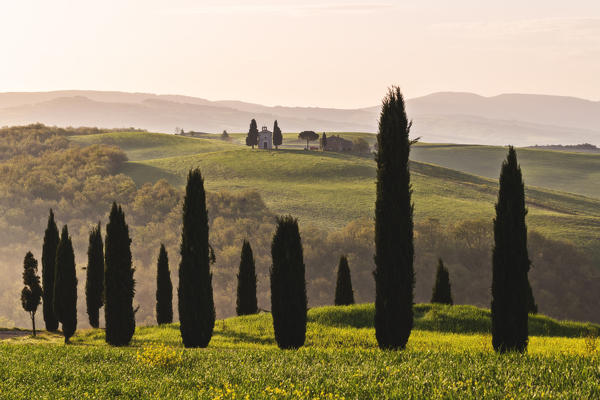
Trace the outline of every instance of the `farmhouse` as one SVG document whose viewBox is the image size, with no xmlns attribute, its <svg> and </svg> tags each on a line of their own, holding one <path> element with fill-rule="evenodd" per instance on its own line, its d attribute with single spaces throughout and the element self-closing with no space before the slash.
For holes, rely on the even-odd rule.
<svg viewBox="0 0 600 400">
<path fill-rule="evenodd" d="M 339 136 L 332 135 L 327 138 L 326 144 L 324 150 L 329 151 L 343 152 L 348 151 L 352 151 L 353 147 L 353 143 L 350 140 L 344 139 Z"/>
<path fill-rule="evenodd" d="M 263 126 L 261 131 L 258 134 L 258 145 L 260 149 L 272 149 L 273 142 L 272 137 L 273 139 L 273 135 L 272 132 L 268 130 L 266 126 Z"/>
</svg>

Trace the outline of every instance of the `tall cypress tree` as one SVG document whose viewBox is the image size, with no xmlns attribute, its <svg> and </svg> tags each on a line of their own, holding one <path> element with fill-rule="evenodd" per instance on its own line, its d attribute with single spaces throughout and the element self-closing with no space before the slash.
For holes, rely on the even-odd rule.
<svg viewBox="0 0 600 400">
<path fill-rule="evenodd" d="M 237 292 L 236 311 L 238 316 L 243 315 L 256 314 L 258 311 L 256 290 L 257 280 L 255 269 L 255 262 L 250 244 L 247 240 L 244 240 L 242 247 L 240 260 L 239 271 L 237 277 L 238 281 Z"/>
<path fill-rule="evenodd" d="M 246 145 L 248 146 L 252 146 L 252 149 L 254 149 L 254 146 L 258 144 L 258 133 L 259 135 L 257 124 L 254 118 L 251 121 L 249 130 L 246 139 Z"/>
<path fill-rule="evenodd" d="M 413 240 L 413 205 L 411 199 L 412 193 L 408 160 L 410 149 L 409 132 L 411 128 L 406 115 L 404 100 L 399 87 L 392 87 L 384 98 L 380 118 L 377 139 L 378 150 L 376 155 L 377 173 L 377 191 L 375 207 L 375 260 L 376 268 L 374 273 L 376 288 L 375 313 L 375 322 L 376 338 L 381 349 L 404 349 L 413 327 L 414 251 Z"/>
<path fill-rule="evenodd" d="M 335 293 L 335 298 L 334 305 L 349 305 L 354 304 L 354 298 L 350 271 L 346 255 L 342 255 L 340 258 L 337 273 L 337 279 Z"/>
<path fill-rule="evenodd" d="M 115 346 L 129 345 L 135 330 L 135 312 L 133 308 L 133 301 L 135 290 L 134 269 L 132 265 L 131 244 L 128 228 L 122 208 L 113 203 L 109 218 L 109 222 L 106 227 L 105 250 L 105 274 L 104 272 L 106 343 Z"/>
<path fill-rule="evenodd" d="M 100 221 L 98 225 L 91 230 L 89 235 L 88 254 L 88 264 L 86 270 L 86 285 L 85 289 L 87 310 L 90 325 L 94 328 L 99 328 L 99 311 L 103 304 L 104 280 L 104 252 Z"/>
<path fill-rule="evenodd" d="M 179 270 L 178 304 L 181 336 L 185 347 L 207 347 L 212 337 L 216 315 L 214 305 L 212 283 L 212 275 L 210 269 L 211 254 L 209 243 L 208 213 L 206 207 L 206 198 L 203 179 L 199 169 L 189 170 L 183 207 L 183 219 L 181 249 L 181 258 Z"/>
<path fill-rule="evenodd" d="M 448 269 L 444 265 L 441 257 L 438 262 L 438 265 L 436 273 L 435 283 L 432 292 L 431 303 L 435 303 L 453 305 L 453 300 L 451 294 L 451 286 L 449 278 L 449 273 Z"/>
<path fill-rule="evenodd" d="M 62 326 L 62 331 L 65 339 L 65 343 L 69 343 L 69 340 L 75 332 L 77 324 L 77 282 L 75 260 L 74 252 L 71 239 L 69 235 L 67 225 L 64 225 L 61 234 L 60 240 L 57 248 L 54 289 L 54 312 L 58 320 Z"/>
<path fill-rule="evenodd" d="M 167 324 L 173 322 L 172 293 L 173 288 L 172 285 L 169 267 L 168 254 L 163 243 L 161 245 L 157 262 L 157 280 L 156 303 L 156 316 L 158 324 Z"/>
<path fill-rule="evenodd" d="M 55 273 L 56 253 L 59 241 L 59 234 L 52 209 L 49 213 L 48 221 L 44 236 L 42 252 L 42 274 L 43 296 L 43 314 L 46 330 L 52 332 L 58 330 L 58 320 L 53 310 L 54 282 Z"/>
<path fill-rule="evenodd" d="M 527 212 L 525 204 L 524 184 L 515 149 L 511 145 L 508 152 L 507 158 L 502 165 L 500 177 L 500 185 L 494 222 L 494 232 L 492 298 L 491 308 L 492 316 L 492 340 L 493 348 L 499 352 L 514 351 L 525 352 L 528 342 L 528 311 L 533 300 L 528 279 L 528 273 L 530 266 L 527 247 L 527 230 L 525 219 Z"/>
<path fill-rule="evenodd" d="M 277 120 L 276 119 L 274 123 L 273 134 L 273 146 L 274 144 L 277 150 L 278 146 L 282 144 L 283 137 L 282 134 L 281 129 L 279 128 Z"/>
<path fill-rule="evenodd" d="M 305 275 L 305 267 L 303 259 L 303 250 L 297 220 L 290 216 L 278 218 L 276 231 L 273 238 L 271 251 L 272 255 L 272 266 L 270 272 L 271 298 L 271 305 L 275 338 L 279 347 L 283 349 L 293 349 L 301 347 L 305 341 L 307 318 L 307 301 Z"/>
<path fill-rule="evenodd" d="M 324 131 L 321 137 L 321 148 L 324 152 L 326 150 L 327 142 L 327 136 L 325 132 Z"/>
<path fill-rule="evenodd" d="M 21 301 L 24 310 L 29 313 L 32 323 L 32 328 L 33 336 L 36 336 L 35 314 L 41 301 L 42 293 L 42 288 L 40 284 L 40 279 L 37 273 L 38 267 L 38 263 L 31 252 L 28 252 L 24 259 L 24 266 L 23 277 L 24 287 L 21 293 Z"/>
</svg>

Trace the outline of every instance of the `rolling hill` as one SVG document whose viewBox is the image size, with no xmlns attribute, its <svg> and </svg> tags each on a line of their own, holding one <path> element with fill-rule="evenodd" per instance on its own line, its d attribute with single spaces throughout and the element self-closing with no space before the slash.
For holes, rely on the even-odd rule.
<svg viewBox="0 0 600 400">
<path fill-rule="evenodd" d="M 291 149 L 267 152 L 248 148 L 238 144 L 208 139 L 197 139 L 154 133 L 124 132 L 71 137 L 74 142 L 115 144 L 121 146 L 131 158 L 122 171 L 141 184 L 163 178 L 176 186 L 182 187 L 190 167 L 202 168 L 208 190 L 228 190 L 255 189 L 260 192 L 268 207 L 276 213 L 290 213 L 298 217 L 302 224 L 313 224 L 320 228 L 333 229 L 342 227 L 352 220 L 363 218 L 372 218 L 375 195 L 375 164 L 372 157 L 326 152 L 309 152 Z M 415 211 L 417 221 L 432 217 L 445 224 L 472 219 L 492 219 L 497 192 L 497 180 L 454 170 L 430 163 L 413 160 L 412 165 Z M 528 185 L 526 194 L 529 208 L 528 221 L 530 227 L 551 238 L 570 241 L 600 257 L 600 248 L 596 239 L 600 234 L 600 199 Z M 574 174 L 586 170 L 573 185 L 593 187 L 598 169 L 586 159 L 587 155 L 535 150 L 518 150 L 528 159 L 525 172 L 530 169 L 541 183 L 551 180 L 562 168 Z M 487 167 L 490 175 L 499 167 L 504 150 L 500 148 L 459 146 L 460 156 L 464 163 Z M 433 151 L 436 146 L 422 145 L 416 148 L 415 154 L 430 154 L 431 158 L 438 153 L 423 153 L 420 148 Z M 544 168 L 552 166 L 550 177 L 544 174 Z M 485 150 L 492 152 L 498 160 L 486 156 Z"/>
<path fill-rule="evenodd" d="M 52 92 L 12 93 L 0 93 L 0 125 L 16 125 L 37 122 L 60 126 L 98 126 L 108 128 L 133 126 L 159 132 L 173 132 L 175 127 L 198 131 L 219 133 L 223 130 L 242 132 L 247 130 L 250 119 L 256 118 L 259 124 L 271 125 L 276 118 L 285 131 L 353 131 L 376 132 L 379 106 L 356 109 L 342 109 L 311 107 L 266 106 L 238 101 L 213 101 L 189 96 L 93 91 L 57 91 Z M 512 144 L 520 146 L 554 144 L 600 143 L 600 102 L 568 97 L 514 94 L 485 97 L 467 93 L 435 93 L 430 95 L 407 100 L 407 110 L 414 123 L 412 134 L 430 142 L 500 145 Z M 381 99 L 372 99 L 373 104 Z"/>
</svg>

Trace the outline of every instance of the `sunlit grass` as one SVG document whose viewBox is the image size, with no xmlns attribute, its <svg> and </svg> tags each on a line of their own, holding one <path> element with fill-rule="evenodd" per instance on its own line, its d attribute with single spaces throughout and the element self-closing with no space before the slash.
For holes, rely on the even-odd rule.
<svg viewBox="0 0 600 400">
<path fill-rule="evenodd" d="M 499 355 L 492 351 L 489 330 L 489 311 L 470 306 L 444 306 L 416 305 L 416 323 L 405 351 L 382 351 L 378 349 L 372 326 L 373 306 L 367 304 L 347 307 L 327 307 L 310 310 L 306 345 L 298 351 L 281 351 L 275 345 L 270 313 L 217 321 L 213 338 L 207 349 L 183 349 L 177 324 L 155 327 L 138 327 L 131 347 L 111 348 L 105 344 L 103 330 L 87 330 L 78 332 L 70 346 L 63 345 L 59 335 L 42 334 L 39 338 L 14 339 L 0 345 L 0 397 L 20 399 L 39 398 L 117 398 L 288 399 L 449 398 L 488 399 L 507 398 L 597 398 L 600 393 L 598 377 L 600 373 L 598 342 L 585 337 L 590 332 L 597 332 L 597 325 L 555 321 L 542 316 L 532 317 L 530 323 L 530 344 L 527 354 Z M 463 334 L 449 331 L 459 326 Z M 552 336 L 562 333 L 570 337 Z"/>
</svg>

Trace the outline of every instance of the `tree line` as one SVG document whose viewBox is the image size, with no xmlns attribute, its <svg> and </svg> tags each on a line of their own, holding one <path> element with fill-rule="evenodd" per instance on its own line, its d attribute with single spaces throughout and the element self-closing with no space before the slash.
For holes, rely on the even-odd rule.
<svg viewBox="0 0 600 400">
<path fill-rule="evenodd" d="M 399 88 L 392 87 L 383 101 L 377 138 L 377 187 L 375 209 L 375 332 L 380 349 L 404 349 L 413 327 L 414 273 L 414 233 L 412 192 L 408 159 L 412 142 L 409 138 L 411 125 L 406 114 L 404 100 Z M 509 146 L 507 158 L 502 165 L 494 228 L 494 242 L 492 262 L 492 345 L 497 352 L 525 351 L 528 343 L 527 318 L 537 308 L 528 278 L 530 263 L 528 252 L 524 184 L 515 149 Z M 179 273 L 178 302 L 181 337 L 185 347 L 207 347 L 212 337 L 216 315 L 213 296 L 211 265 L 216 260 L 209 240 L 209 224 L 203 178 L 199 169 L 192 169 L 188 175 L 183 207 Z M 133 304 L 135 285 L 129 232 L 121 206 L 113 202 L 104 242 L 104 263 L 103 286 L 99 283 L 102 247 L 99 225 L 90 232 L 87 279 L 86 292 L 90 324 L 97 324 L 98 310 L 104 302 L 107 343 L 118 346 L 129 344 L 135 330 L 135 311 Z M 307 313 L 306 277 L 302 243 L 297 220 L 291 216 L 278 217 L 271 247 L 272 266 L 270 271 L 271 307 L 276 343 L 283 349 L 301 347 L 305 341 Z M 58 231 L 51 210 L 44 240 L 42 273 L 44 285 L 40 293 L 39 278 L 35 275 L 37 263 L 29 252 L 25 259 L 22 303 L 34 322 L 36 305 L 44 298 L 44 318 L 48 330 L 55 330 L 60 322 L 66 343 L 73 334 L 77 323 L 76 313 L 77 283 L 73 248 L 66 224 L 55 247 Z M 237 314 L 256 313 L 256 276 L 252 251 L 248 242 L 243 242 L 238 278 Z M 161 246 L 157 268 L 157 314 L 163 323 L 172 322 L 172 292 L 166 250 Z M 350 304 L 354 301 L 347 259 L 342 256 L 339 263 L 335 299 L 336 304 Z M 440 259 L 431 301 L 452 304 L 448 272 Z"/>
<path fill-rule="evenodd" d="M 157 252 L 162 242 L 169 252 L 170 260 L 178 266 L 180 256 L 178 250 L 181 228 L 181 210 L 185 185 L 181 190 L 164 180 L 138 185 L 129 177 L 122 174 L 125 155 L 122 150 L 111 145 L 112 136 L 98 136 L 92 141 L 99 144 L 82 146 L 61 136 L 58 127 L 28 127 L 0 128 L 0 146 L 16 146 L 25 152 L 0 163 L 3 179 L 0 183 L 0 282 L 0 326 L 31 326 L 29 316 L 22 312 L 20 298 L 14 295 L 22 290 L 22 270 L 23 255 L 31 249 L 41 248 L 50 207 L 60 219 L 60 226 L 68 224 L 77 260 L 79 327 L 88 326 L 85 301 L 86 259 L 89 231 L 99 220 L 107 221 L 112 201 L 123 206 L 133 243 L 131 249 L 136 272 L 136 304 L 141 306 L 136 314 L 137 324 L 150 324 L 155 322 L 155 269 Z M 240 246 L 246 237 L 252 245 L 256 262 L 258 305 L 264 309 L 270 309 L 269 287 L 270 245 L 275 225 L 275 217 L 256 190 L 206 192 L 212 246 L 219 258 L 212 268 L 215 306 L 218 318 L 235 315 L 235 275 L 239 265 Z M 438 258 L 442 257 L 453 278 L 453 301 L 460 304 L 489 305 L 493 235 L 491 218 L 472 220 L 460 218 L 448 224 L 419 214 L 415 221 L 415 302 L 429 301 Z M 529 276 L 541 311 L 556 318 L 599 321 L 600 311 L 593 306 L 598 303 L 596 268 L 590 252 L 583 250 L 583 245 L 555 240 L 529 229 L 527 238 L 533 267 Z M 335 273 L 340 254 L 346 254 L 353 274 L 356 302 L 373 302 L 375 290 L 371 272 L 374 268 L 374 226 L 372 217 L 349 221 L 344 227 L 329 230 L 309 224 L 301 224 L 306 270 L 307 291 L 310 307 L 332 304 L 335 285 Z M 176 267 L 172 273 L 173 285 L 177 286 Z M 64 141 L 66 147 L 52 147 Z"/>
</svg>

